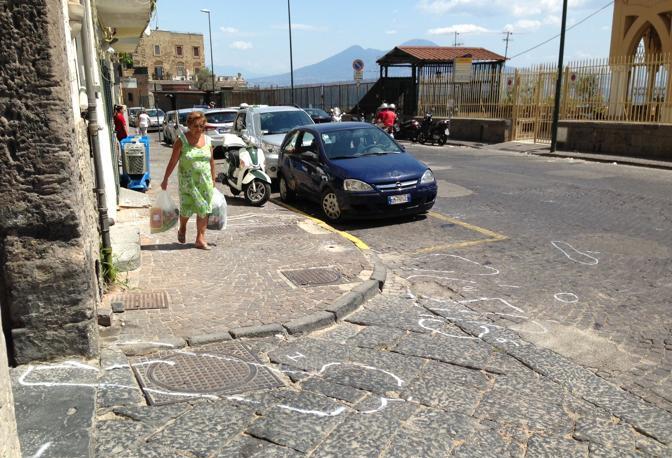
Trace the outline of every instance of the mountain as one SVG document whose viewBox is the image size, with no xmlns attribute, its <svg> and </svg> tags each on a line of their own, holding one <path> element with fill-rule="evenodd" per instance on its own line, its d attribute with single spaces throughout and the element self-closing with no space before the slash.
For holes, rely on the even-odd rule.
<svg viewBox="0 0 672 458">
<path fill-rule="evenodd" d="M 386 54 L 390 50 L 365 49 L 357 44 L 317 63 L 303 67 L 294 70 L 294 85 L 347 81 L 353 81 L 353 74 L 352 63 L 354 59 L 362 59 L 365 65 L 364 74 L 364 79 L 377 79 L 379 75 L 379 67 L 376 60 Z M 273 85 L 288 86 L 291 80 L 289 73 L 259 77 L 250 77 L 244 71 L 243 74 L 250 85 L 267 86 Z M 438 46 L 434 43 L 426 40 L 417 39 L 406 42 L 398 46 Z"/>
</svg>

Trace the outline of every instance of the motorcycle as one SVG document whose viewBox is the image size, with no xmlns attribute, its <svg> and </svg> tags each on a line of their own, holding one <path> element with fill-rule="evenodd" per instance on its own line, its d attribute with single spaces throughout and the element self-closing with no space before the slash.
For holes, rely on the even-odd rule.
<svg viewBox="0 0 672 458">
<path fill-rule="evenodd" d="M 432 122 L 432 115 L 427 113 L 421 124 L 420 131 L 417 136 L 417 141 L 422 144 L 429 143 L 436 143 L 439 145 L 444 145 L 448 139 L 449 133 L 449 120 L 440 120 L 436 122 Z"/>
<path fill-rule="evenodd" d="M 410 119 L 399 123 L 395 123 L 395 138 L 401 139 L 405 139 L 410 140 L 414 142 L 417 141 L 417 137 L 421 129 L 421 123 L 415 119 Z"/>
<path fill-rule="evenodd" d="M 332 122 L 341 122 L 342 120 L 343 114 L 339 107 L 336 107 L 331 110 L 331 114 Z"/>
<path fill-rule="evenodd" d="M 262 149 L 258 148 L 254 139 L 250 138 L 245 142 L 246 146 L 236 149 L 230 149 L 225 152 L 224 157 L 226 161 L 226 171 L 219 174 L 217 180 L 228 185 L 231 193 L 235 196 L 243 192 L 245 198 L 248 203 L 257 206 L 261 206 L 265 204 L 270 197 L 271 191 L 271 178 L 265 172 L 265 157 Z"/>
</svg>

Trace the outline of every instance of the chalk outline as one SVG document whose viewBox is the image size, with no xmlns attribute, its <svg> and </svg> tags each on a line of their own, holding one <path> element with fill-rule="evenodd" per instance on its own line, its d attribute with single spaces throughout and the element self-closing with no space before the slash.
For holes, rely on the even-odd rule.
<svg viewBox="0 0 672 458">
<path fill-rule="evenodd" d="M 552 245 L 559 250 L 569 259 L 577 263 L 584 265 L 597 265 L 600 260 L 590 255 L 585 252 L 580 251 L 567 242 L 561 241 L 551 241 Z M 596 262 L 585 262 L 575 259 L 561 247 L 557 244 L 565 244 L 575 252 L 580 254 L 595 261 Z M 590 253 L 596 253 L 591 251 Z"/>
</svg>

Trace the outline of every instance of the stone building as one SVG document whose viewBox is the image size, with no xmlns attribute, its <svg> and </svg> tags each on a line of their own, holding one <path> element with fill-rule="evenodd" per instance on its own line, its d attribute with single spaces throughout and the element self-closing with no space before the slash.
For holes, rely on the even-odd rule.
<svg viewBox="0 0 672 458">
<path fill-rule="evenodd" d="M 174 79 L 185 80 L 194 79 L 196 74 L 205 66 L 205 51 L 203 34 L 195 33 L 184 33 L 159 30 L 152 30 L 148 37 L 144 35 L 133 54 L 133 67 L 147 67 L 150 80 L 169 80 Z"/>
<path fill-rule="evenodd" d="M 150 19 L 155 2 L 120 2 L 112 0 L 22 0 L 0 2 L 0 47 L 3 51 L 0 69 L 0 276 L 0 317 L 3 333 L 0 344 L 0 457 L 20 457 L 13 412 L 11 388 L 6 369 L 9 363 L 22 364 L 72 355 L 95 356 L 98 352 L 97 307 L 100 301 L 100 248 L 107 223 L 107 207 L 113 215 L 116 206 L 115 171 L 110 154 L 112 133 L 110 128 L 113 94 L 109 81 L 112 53 L 134 50 Z"/>
</svg>

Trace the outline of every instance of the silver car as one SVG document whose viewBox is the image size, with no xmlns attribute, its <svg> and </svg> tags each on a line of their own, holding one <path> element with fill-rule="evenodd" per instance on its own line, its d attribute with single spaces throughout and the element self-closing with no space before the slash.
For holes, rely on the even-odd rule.
<svg viewBox="0 0 672 458">
<path fill-rule="evenodd" d="M 186 123 L 188 114 L 196 110 L 193 108 L 187 108 L 174 111 L 169 111 L 165 113 L 163 124 L 163 129 L 162 131 L 165 143 L 172 145 L 178 137 L 177 130 L 178 129 L 184 133 L 188 130 Z"/>
<path fill-rule="evenodd" d="M 150 122 L 148 129 L 148 131 L 158 130 L 162 128 L 164 121 L 165 113 L 160 109 L 146 109 L 146 114 L 149 116 Z"/>
<path fill-rule="evenodd" d="M 238 108 L 224 108 L 220 109 L 210 109 L 205 111 L 206 123 L 206 127 L 205 134 L 210 137 L 214 151 L 214 158 L 219 159 L 223 158 L 224 152 L 223 143 L 224 145 L 225 134 L 228 134 L 231 130 L 235 119 L 238 112 Z"/>
<path fill-rule="evenodd" d="M 240 136 L 246 134 L 255 138 L 264 151 L 266 162 L 266 171 L 272 179 L 276 179 L 278 170 L 278 153 L 286 133 L 297 127 L 314 124 L 312 118 L 302 109 L 291 106 L 248 106 L 239 110 L 230 133 Z"/>
</svg>

